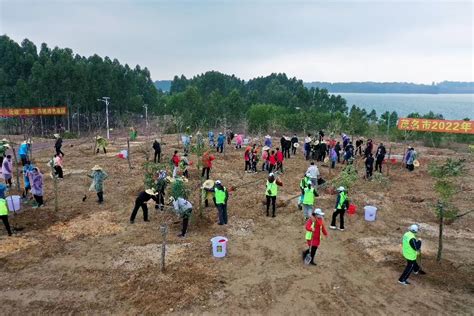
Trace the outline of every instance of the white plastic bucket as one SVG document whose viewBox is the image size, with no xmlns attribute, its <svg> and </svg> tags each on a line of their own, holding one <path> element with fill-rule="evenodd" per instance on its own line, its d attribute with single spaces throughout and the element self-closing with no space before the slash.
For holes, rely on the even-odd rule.
<svg viewBox="0 0 474 316">
<path fill-rule="evenodd" d="M 368 221 L 375 221 L 376 217 L 377 208 L 373 206 L 365 206 L 364 208 L 365 216 L 365 220 Z"/>
<path fill-rule="evenodd" d="M 9 196 L 6 198 L 7 204 L 7 206 L 10 212 L 17 212 L 19 211 L 21 206 L 20 201 L 21 197 L 18 195 L 12 195 L 14 196 Z"/>
<path fill-rule="evenodd" d="M 220 236 L 217 236 L 211 239 L 212 249 L 213 256 L 217 258 L 221 258 L 226 256 L 226 252 L 227 244 L 228 239 L 224 237 Z"/>
</svg>

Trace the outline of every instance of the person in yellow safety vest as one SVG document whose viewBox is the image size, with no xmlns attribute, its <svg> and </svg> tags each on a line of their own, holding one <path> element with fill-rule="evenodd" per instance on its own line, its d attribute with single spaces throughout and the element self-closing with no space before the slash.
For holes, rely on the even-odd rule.
<svg viewBox="0 0 474 316">
<path fill-rule="evenodd" d="M 339 192 L 337 196 L 336 204 L 333 215 L 332 214 L 332 219 L 330 227 L 332 229 L 336 229 L 336 221 L 337 215 L 340 215 L 340 231 L 344 231 L 344 214 L 347 209 L 348 209 L 349 203 L 349 202 L 345 188 L 341 186 L 336 190 Z"/>
<path fill-rule="evenodd" d="M 12 232 L 9 224 L 8 217 L 8 212 L 7 203 L 5 199 L 4 198 L 0 198 L 0 218 L 1 218 L 6 229 L 8 234 L 8 236 L 12 236 Z"/>
<path fill-rule="evenodd" d="M 306 219 L 310 218 L 313 210 L 314 200 L 315 202 L 315 197 L 319 196 L 319 195 L 316 189 L 312 187 L 312 185 L 310 181 L 309 181 L 304 191 L 302 205 L 303 203 L 303 212 Z"/>
<path fill-rule="evenodd" d="M 409 229 L 403 236 L 402 241 L 402 251 L 403 255 L 407 262 L 407 266 L 398 280 L 400 284 L 405 285 L 409 285 L 408 279 L 412 271 L 416 274 L 422 275 L 426 274 L 417 263 L 416 259 L 421 250 L 421 240 L 416 238 L 416 234 L 417 234 L 419 230 L 419 226 L 415 224 L 412 224 Z"/>
<path fill-rule="evenodd" d="M 220 180 L 216 180 L 218 181 L 215 181 L 215 186 L 213 190 L 214 191 L 216 206 L 218 210 L 218 215 L 219 221 L 218 225 L 225 225 L 228 223 L 227 206 L 228 197 L 228 193 L 227 189 L 223 186 Z"/>
<path fill-rule="evenodd" d="M 273 173 L 270 173 L 266 183 L 266 216 L 270 216 L 269 215 L 270 202 L 272 205 L 272 217 L 275 217 L 276 205 L 276 199 L 278 191 L 278 186 L 282 184 L 277 183 L 277 182 Z"/>
<path fill-rule="evenodd" d="M 303 261 L 309 253 L 311 255 L 311 259 L 310 264 L 315 266 L 314 258 L 318 247 L 319 247 L 320 243 L 321 231 L 327 238 L 328 233 L 325 227 L 323 218 L 324 214 L 321 209 L 317 208 L 311 213 L 311 217 L 307 221 L 305 225 L 306 232 L 305 237 L 307 244 L 309 248 L 302 253 Z"/>
<path fill-rule="evenodd" d="M 310 174 L 308 173 L 306 173 L 304 177 L 300 180 L 300 185 L 299 185 L 301 193 L 300 197 L 298 201 L 298 207 L 301 211 L 304 195 L 304 191 L 310 181 Z"/>
</svg>

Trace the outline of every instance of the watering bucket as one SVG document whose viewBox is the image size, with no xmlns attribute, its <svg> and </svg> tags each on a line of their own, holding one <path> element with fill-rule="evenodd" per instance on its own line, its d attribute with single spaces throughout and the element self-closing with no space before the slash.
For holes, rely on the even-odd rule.
<svg viewBox="0 0 474 316">
<path fill-rule="evenodd" d="M 217 258 L 221 258 L 226 256 L 226 248 L 228 239 L 224 237 L 220 236 L 217 236 L 211 239 L 212 249 L 213 256 Z"/>
<path fill-rule="evenodd" d="M 348 211 L 348 214 L 351 215 L 355 214 L 356 212 L 357 207 L 353 204 L 350 204 L 347 211 Z"/>
<path fill-rule="evenodd" d="M 368 221 L 375 221 L 376 217 L 377 208 L 373 206 L 366 206 L 364 207 L 365 215 L 365 220 Z"/>
<path fill-rule="evenodd" d="M 20 199 L 21 197 L 17 195 L 12 195 L 14 196 L 8 196 L 6 199 L 8 208 L 10 212 L 15 212 L 19 211 L 21 206 L 20 203 Z"/>
</svg>

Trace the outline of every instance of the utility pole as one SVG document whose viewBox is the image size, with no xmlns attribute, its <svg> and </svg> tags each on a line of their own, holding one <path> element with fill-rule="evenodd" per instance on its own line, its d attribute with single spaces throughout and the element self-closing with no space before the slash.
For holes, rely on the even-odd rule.
<svg viewBox="0 0 474 316">
<path fill-rule="evenodd" d="M 102 99 L 97 99 L 97 101 L 100 101 L 105 103 L 106 107 L 106 121 L 107 135 L 107 139 L 110 139 L 109 118 L 109 114 L 108 109 L 109 101 L 110 97 L 102 97 Z"/>
</svg>

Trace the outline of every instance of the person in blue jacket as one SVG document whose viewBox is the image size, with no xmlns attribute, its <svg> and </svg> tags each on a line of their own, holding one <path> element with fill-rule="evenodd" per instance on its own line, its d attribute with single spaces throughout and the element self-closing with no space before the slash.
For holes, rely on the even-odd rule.
<svg viewBox="0 0 474 316">
<path fill-rule="evenodd" d="M 28 141 L 23 141 L 19 148 L 18 154 L 19 154 L 23 167 L 26 164 L 28 160 L 28 156 L 30 149 L 30 142 Z"/>
<path fill-rule="evenodd" d="M 209 131 L 208 133 L 209 145 L 211 147 L 215 147 L 214 135 L 213 131 Z"/>
<path fill-rule="evenodd" d="M 217 152 L 218 152 L 222 153 L 224 148 L 225 138 L 225 137 L 222 132 L 220 133 L 219 134 L 219 135 L 217 139 Z"/>
</svg>

